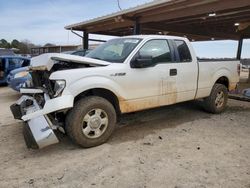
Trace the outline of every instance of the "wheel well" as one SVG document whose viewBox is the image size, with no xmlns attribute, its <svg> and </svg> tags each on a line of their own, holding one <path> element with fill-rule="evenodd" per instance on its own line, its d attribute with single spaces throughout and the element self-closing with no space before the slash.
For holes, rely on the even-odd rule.
<svg viewBox="0 0 250 188">
<path fill-rule="evenodd" d="M 93 89 L 90 89 L 83 92 L 76 96 L 74 100 L 74 103 L 78 101 L 80 99 L 87 96 L 97 96 L 102 97 L 109 101 L 114 107 L 117 113 L 119 114 L 121 113 L 119 105 L 119 101 L 117 97 L 114 93 L 109 90 L 101 88 L 97 88 Z"/>
<path fill-rule="evenodd" d="M 227 77 L 223 76 L 224 77 L 220 77 L 215 83 L 217 83 L 222 84 L 226 86 L 226 88 L 229 88 L 229 81 Z"/>
</svg>

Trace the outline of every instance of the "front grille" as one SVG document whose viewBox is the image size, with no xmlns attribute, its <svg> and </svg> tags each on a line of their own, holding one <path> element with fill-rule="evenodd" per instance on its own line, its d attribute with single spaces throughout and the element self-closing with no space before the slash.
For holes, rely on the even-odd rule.
<svg viewBox="0 0 250 188">
<path fill-rule="evenodd" d="M 42 78 L 41 73 L 38 72 L 38 71 L 35 71 L 31 72 L 31 73 L 33 85 L 35 87 L 42 87 Z"/>
<path fill-rule="evenodd" d="M 43 87 L 43 91 L 44 89 L 48 95 L 49 93 L 49 95 L 51 98 L 54 94 L 53 87 L 54 89 L 54 82 L 50 80 L 49 79 L 50 73 L 47 71 L 35 71 L 31 72 L 31 73 L 33 85 L 35 88 L 39 88 Z"/>
</svg>

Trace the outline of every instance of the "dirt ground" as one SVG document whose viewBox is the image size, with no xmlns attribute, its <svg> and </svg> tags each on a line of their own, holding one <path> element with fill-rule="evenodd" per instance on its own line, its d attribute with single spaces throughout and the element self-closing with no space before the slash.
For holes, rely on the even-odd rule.
<svg viewBox="0 0 250 188">
<path fill-rule="evenodd" d="M 67 137 L 62 135 L 60 143 L 41 150 L 28 150 L 25 145 L 22 134 L 22 123 L 13 119 L 8 106 L 19 97 L 15 92 L 6 87 L 0 87 L 0 187 L 106 187 L 111 188 L 115 187 L 142 188 L 146 187 L 161 188 L 201 188 L 208 187 L 215 188 L 219 187 L 232 188 L 250 188 L 250 103 L 229 100 L 228 108 L 226 112 L 220 115 L 214 115 L 204 112 L 196 101 L 126 115 L 123 116 L 115 132 L 107 143 L 100 146 L 88 149 L 83 149 L 73 145 Z"/>
</svg>

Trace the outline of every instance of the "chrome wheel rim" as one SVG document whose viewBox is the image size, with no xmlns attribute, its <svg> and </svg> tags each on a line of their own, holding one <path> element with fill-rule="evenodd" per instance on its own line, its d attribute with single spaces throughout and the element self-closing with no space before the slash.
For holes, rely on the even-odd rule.
<svg viewBox="0 0 250 188">
<path fill-rule="evenodd" d="M 217 93 L 215 101 L 215 104 L 217 108 L 221 108 L 224 104 L 225 98 L 224 93 L 225 92 L 221 91 Z"/>
<path fill-rule="evenodd" d="M 82 127 L 82 131 L 85 136 L 89 138 L 97 138 L 101 136 L 105 131 L 107 129 L 108 123 L 108 118 L 107 114 L 104 110 L 100 109 L 91 109 L 83 118 Z"/>
</svg>

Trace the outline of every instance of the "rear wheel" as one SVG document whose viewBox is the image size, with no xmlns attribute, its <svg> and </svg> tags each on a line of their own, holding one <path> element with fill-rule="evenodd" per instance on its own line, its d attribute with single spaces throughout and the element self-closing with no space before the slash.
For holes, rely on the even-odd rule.
<svg viewBox="0 0 250 188">
<path fill-rule="evenodd" d="M 205 110 L 211 113 L 215 113 L 215 114 L 223 112 L 226 108 L 226 106 L 228 98 L 228 93 L 227 89 L 224 85 L 220 84 L 215 84 L 213 87 L 209 97 L 205 98 L 204 101 L 204 106 Z"/>
<path fill-rule="evenodd" d="M 70 111 L 66 118 L 66 131 L 69 136 L 74 142 L 83 147 L 91 147 L 99 145 L 107 141 L 110 136 L 115 128 L 116 118 L 116 114 L 115 110 L 113 106 L 110 102 L 103 98 L 95 96 L 90 96 L 92 97 L 87 97 L 82 99 L 76 103 L 74 108 Z"/>
</svg>

